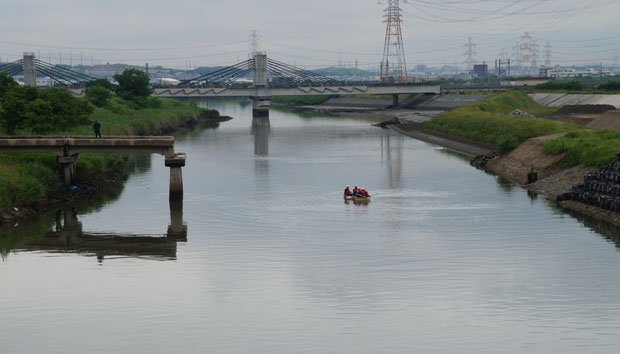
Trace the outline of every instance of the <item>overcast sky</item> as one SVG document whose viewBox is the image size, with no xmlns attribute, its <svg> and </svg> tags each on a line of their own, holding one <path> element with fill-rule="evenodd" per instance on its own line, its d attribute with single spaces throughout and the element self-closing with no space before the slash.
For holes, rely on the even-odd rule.
<svg viewBox="0 0 620 354">
<path fill-rule="evenodd" d="M 259 48 L 273 59 L 308 69 L 342 64 L 367 69 L 377 67 L 382 58 L 385 33 L 383 13 L 387 1 L 365 0 L 180 0 L 163 1 L 156 0 L 0 0 L 3 15 L 0 24 L 0 61 L 5 62 L 20 59 L 24 51 L 33 51 L 41 60 L 64 64 L 122 63 L 180 68 L 234 64 L 248 58 L 250 32 L 255 29 L 260 37 Z M 620 0 L 407 0 L 401 0 L 403 41 L 408 68 L 423 63 L 433 66 L 463 64 L 468 38 L 475 44 L 476 62 L 487 61 L 490 65 L 504 53 L 511 57 L 515 45 L 526 30 L 539 47 L 539 63 L 544 62 L 545 46 L 549 41 L 553 64 L 576 65 L 597 63 L 618 64 L 620 53 Z"/>
</svg>

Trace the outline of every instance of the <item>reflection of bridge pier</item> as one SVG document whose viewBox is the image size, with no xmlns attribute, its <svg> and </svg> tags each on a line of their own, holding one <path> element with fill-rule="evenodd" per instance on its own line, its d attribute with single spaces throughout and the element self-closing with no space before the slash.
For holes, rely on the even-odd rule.
<svg viewBox="0 0 620 354">
<path fill-rule="evenodd" d="M 258 156 L 269 156 L 269 144 L 270 126 L 270 122 L 269 117 L 259 116 L 255 116 L 252 120 L 252 133 L 254 137 L 254 154 Z"/>
<path fill-rule="evenodd" d="M 187 225 L 183 221 L 183 200 L 178 198 L 174 198 L 169 200 L 170 208 L 170 223 L 168 227 L 166 236 L 170 239 L 187 242 Z"/>
<path fill-rule="evenodd" d="M 54 230 L 46 233 L 44 237 L 26 244 L 22 249 L 60 253 L 84 253 L 90 255 L 95 255 L 100 262 L 107 256 L 119 256 L 171 260 L 176 259 L 177 242 L 187 242 L 187 226 L 183 221 L 183 204 L 182 199 L 171 199 L 170 204 L 170 222 L 165 235 L 149 235 L 84 232 L 82 224 L 78 219 L 76 207 L 68 205 L 56 211 Z"/>
</svg>

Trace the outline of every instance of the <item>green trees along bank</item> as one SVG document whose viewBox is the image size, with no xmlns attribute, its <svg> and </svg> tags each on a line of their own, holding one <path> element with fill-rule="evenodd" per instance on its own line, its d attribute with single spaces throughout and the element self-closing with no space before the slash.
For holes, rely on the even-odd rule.
<svg viewBox="0 0 620 354">
<path fill-rule="evenodd" d="M 117 75 L 118 87 L 105 80 L 99 80 L 89 83 L 84 98 L 75 97 L 63 89 L 42 89 L 18 85 L 10 76 L 0 73 L 0 135 L 6 136 L 51 135 L 79 135 L 94 136 L 92 124 L 95 119 L 101 122 L 101 135 L 147 135 L 168 133 L 201 116 L 220 115 L 215 111 L 200 109 L 195 105 L 176 101 L 151 97 L 146 74 L 136 70 L 127 70 L 122 74 Z M 27 206 L 40 206 L 48 203 L 50 197 L 63 189 L 60 169 L 54 154 L 32 153 L 0 153 L 0 224 L 6 211 Z M 130 158 L 128 154 L 82 154 L 77 163 L 78 181 L 94 181 L 113 172 L 125 170 Z"/>
</svg>

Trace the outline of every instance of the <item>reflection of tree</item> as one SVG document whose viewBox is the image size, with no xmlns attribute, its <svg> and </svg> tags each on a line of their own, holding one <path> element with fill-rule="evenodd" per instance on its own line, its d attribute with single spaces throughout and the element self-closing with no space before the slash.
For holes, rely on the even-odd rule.
<svg viewBox="0 0 620 354">
<path fill-rule="evenodd" d="M 152 167 L 151 161 L 152 161 L 150 154 L 132 154 L 130 160 L 129 173 L 134 174 L 144 174 L 150 171 Z"/>
</svg>

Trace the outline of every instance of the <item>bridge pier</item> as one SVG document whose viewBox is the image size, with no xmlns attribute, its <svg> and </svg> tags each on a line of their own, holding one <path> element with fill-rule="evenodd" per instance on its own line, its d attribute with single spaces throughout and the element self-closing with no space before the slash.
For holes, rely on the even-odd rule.
<svg viewBox="0 0 620 354">
<path fill-rule="evenodd" d="M 36 87 L 36 77 L 37 77 L 35 65 L 35 54 L 32 52 L 23 52 L 23 65 L 24 79 L 24 83 L 29 86 Z"/>
<path fill-rule="evenodd" d="M 57 163 L 61 165 L 63 169 L 64 183 L 67 186 L 77 185 L 77 177 L 75 163 L 79 160 L 80 154 L 78 153 L 72 154 L 68 151 L 64 151 L 64 156 L 56 156 Z"/>
<path fill-rule="evenodd" d="M 392 97 L 392 107 L 395 108 L 399 106 L 399 94 L 393 94 Z"/>
<path fill-rule="evenodd" d="M 165 157 L 165 166 L 170 168 L 169 195 L 169 199 L 181 199 L 183 196 L 183 188 L 182 169 L 185 165 L 186 157 L 186 153 L 176 153 L 173 155 Z"/>
<path fill-rule="evenodd" d="M 253 107 L 253 117 L 269 117 L 270 98 L 271 97 L 252 97 Z"/>
</svg>

